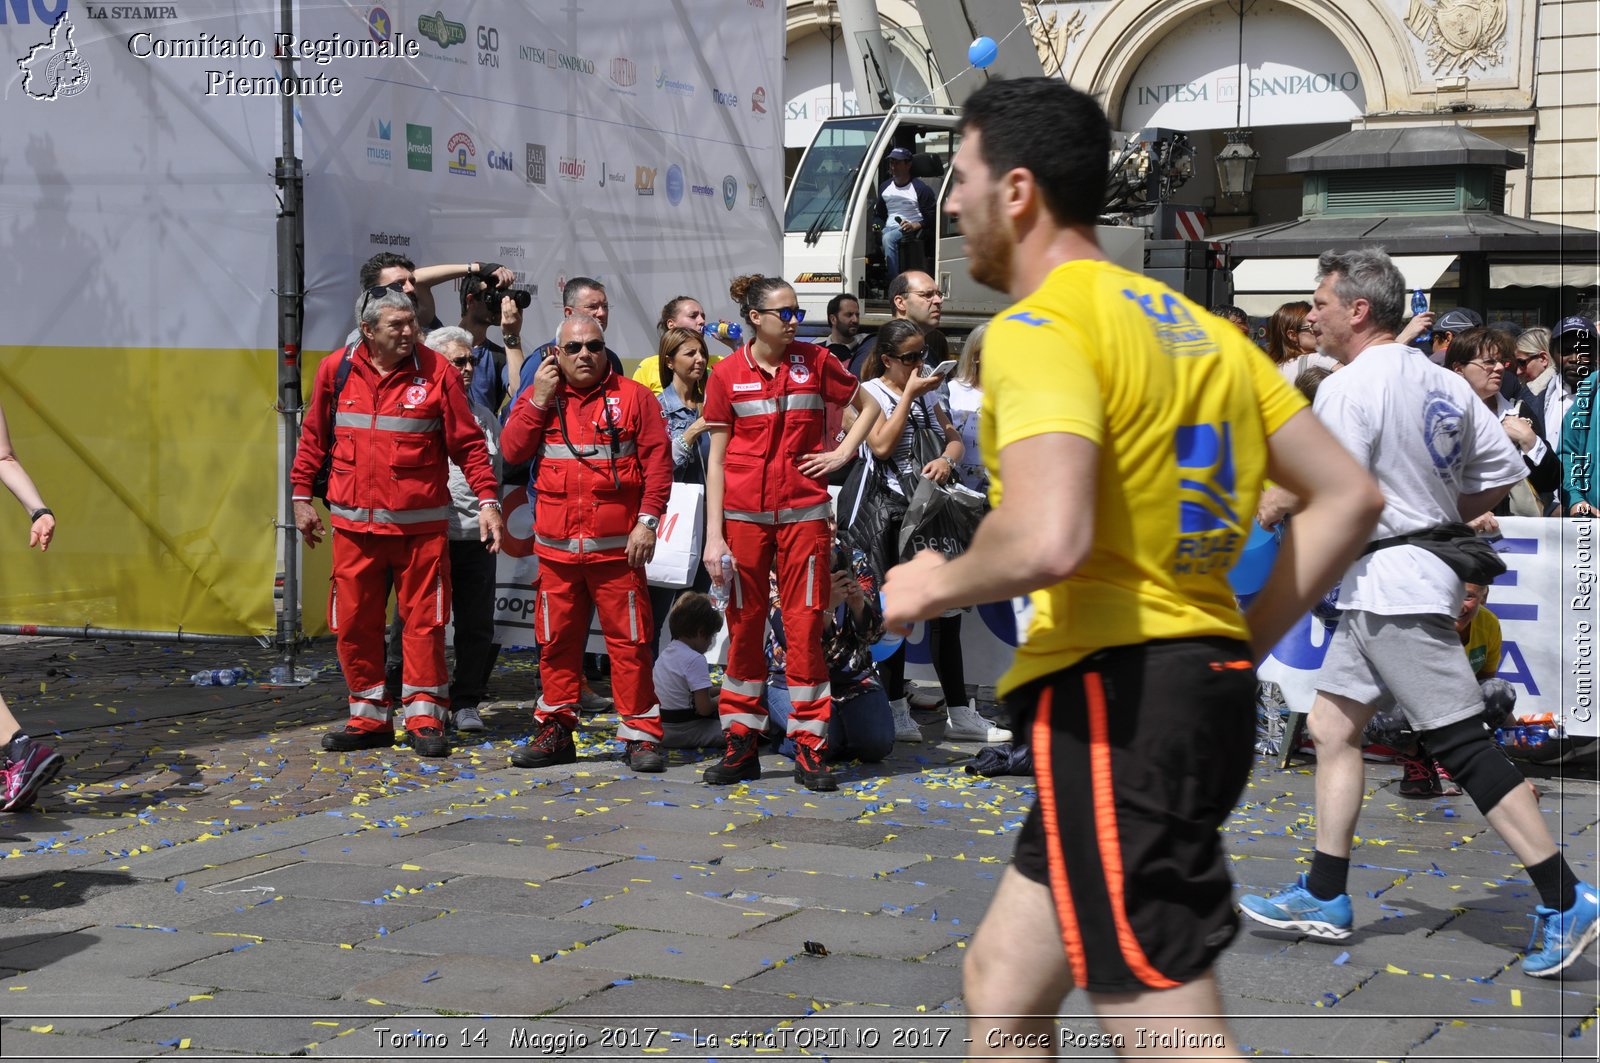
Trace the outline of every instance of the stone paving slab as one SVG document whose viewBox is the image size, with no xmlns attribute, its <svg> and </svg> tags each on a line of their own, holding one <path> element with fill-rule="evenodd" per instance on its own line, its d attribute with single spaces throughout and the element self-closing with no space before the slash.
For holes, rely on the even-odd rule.
<svg viewBox="0 0 1600 1063">
<path fill-rule="evenodd" d="M 528 915 L 553 916 L 576 908 L 585 900 L 594 900 L 601 896 L 596 890 L 555 880 L 540 884 L 522 880 L 485 876 L 466 876 L 452 877 L 446 884 L 420 894 L 397 897 L 390 904 L 397 907 L 420 906 L 431 914 L 440 911 L 468 911 Z"/>
<path fill-rule="evenodd" d="M 535 965 L 525 958 L 521 961 L 492 956 L 451 954 L 415 961 L 384 976 L 355 984 L 346 993 L 347 1000 L 381 999 L 387 1004 L 400 1004 L 431 1009 L 447 1009 L 471 1014 L 538 1015 L 583 998 L 627 976 L 617 971 L 557 969 L 561 961 Z"/>
<path fill-rule="evenodd" d="M 740 933 L 740 940 L 772 942 L 798 952 L 808 940 L 820 942 L 834 954 L 851 954 L 901 960 L 917 959 L 951 944 L 950 924 L 912 917 L 883 914 L 863 915 L 810 909 Z"/>
<path fill-rule="evenodd" d="M 376 951 L 431 955 L 464 954 L 500 957 L 528 961 L 534 954 L 545 960 L 553 958 L 559 951 L 590 944 L 617 932 L 616 926 L 601 925 L 602 920 L 561 920 L 541 916 L 462 911 L 455 911 L 440 917 L 415 924 L 360 944 L 356 952 Z"/>
<path fill-rule="evenodd" d="M 740 866 L 763 867 L 781 870 L 795 868 L 848 877 L 870 877 L 889 874 L 925 862 L 925 857 L 919 854 L 855 849 L 842 845 L 803 843 L 771 843 L 740 852 L 735 860 Z"/>
<path fill-rule="evenodd" d="M 1338 1003 L 1338 1011 L 1364 1015 L 1410 1014 L 1460 1020 L 1475 1025 L 1550 1034 L 1567 1034 L 1587 1015 L 1593 1015 L 1597 1001 L 1593 979 L 1552 984 L 1511 972 L 1491 984 L 1456 984 L 1438 980 L 1381 971 Z"/>
<path fill-rule="evenodd" d="M 541 844 L 523 844 L 473 842 L 414 858 L 414 864 L 427 873 L 452 875 L 473 874 L 542 881 L 615 862 L 616 857 L 606 854 L 547 848 Z"/>
<path fill-rule="evenodd" d="M 695 888 L 700 880 L 714 877 L 718 872 L 718 867 L 708 863 L 693 863 L 637 857 L 625 859 L 613 857 L 596 866 L 547 880 L 547 885 L 563 885 L 588 890 L 595 895 L 609 895 L 642 885 L 655 884 L 665 887 L 671 884 L 684 884 L 684 888 Z"/>
<path fill-rule="evenodd" d="M 287 897 L 366 902 L 381 898 L 387 900 L 431 886 L 441 885 L 452 877 L 450 873 L 408 869 L 404 867 L 381 867 L 302 861 L 284 867 L 216 884 L 212 889 L 220 893 L 236 890 L 270 890 L 278 895 Z"/>
<path fill-rule="evenodd" d="M 334 945 L 293 941 L 240 942 L 226 938 L 228 951 L 161 974 L 163 980 L 208 985 L 231 991 L 281 992 L 291 987 L 295 996 L 329 1000 L 338 998 L 352 983 L 405 965 L 411 959 L 400 956 L 370 956 Z"/>
<path fill-rule="evenodd" d="M 168 933 L 95 926 L 90 930 L 51 937 L 0 952 L 0 966 L 30 971 L 46 968 L 51 974 L 76 972 L 82 977 L 96 979 L 107 976 L 137 978 L 168 972 L 199 959 L 228 951 L 236 944 L 235 940 L 185 931 Z M 171 978 L 175 981 L 188 982 L 186 978 Z"/>
<path fill-rule="evenodd" d="M 931 1007 L 960 997 L 961 973 L 947 965 L 897 961 L 847 955 L 820 957 L 803 956 L 788 964 L 735 983 L 740 989 L 779 994 L 795 994 L 801 999 L 885 1005 L 914 1008 L 918 1006 Z"/>
<path fill-rule="evenodd" d="M 931 885 L 919 885 L 890 876 L 882 878 L 849 878 L 806 871 L 757 868 L 718 868 L 699 887 L 721 892 L 732 898 L 757 898 L 767 903 L 779 903 L 793 907 L 819 908 L 870 914 L 890 907 L 903 910 L 926 904 L 937 905 L 938 899 L 949 894 L 947 888 Z"/>
<path fill-rule="evenodd" d="M 21 973 L 0 982 L 0 992 L 4 993 L 6 1016 L 21 1025 L 52 1024 L 57 1031 L 78 1034 L 99 1032 L 125 1022 L 127 1016 L 163 1011 L 210 991 L 210 986 L 172 983 L 110 975 L 87 981 L 80 972 L 44 970 Z"/>
<path fill-rule="evenodd" d="M 113 1056 L 133 1060 L 157 1058 L 179 1050 L 174 1046 L 169 1048 L 61 1033 L 38 1034 L 19 1024 L 4 1026 L 3 1035 L 4 1047 L 3 1058 L 12 1063 L 41 1063 L 73 1058 L 94 1059 Z"/>
<path fill-rule="evenodd" d="M 278 1054 L 298 1053 L 309 1045 L 332 1042 L 342 1031 L 358 1028 L 361 1019 L 395 1012 L 398 1008 L 353 1001 L 323 1001 L 277 993 L 221 991 L 177 1005 L 171 1011 L 123 1022 L 106 1035 L 187 1050 L 218 1049 Z"/>
<path fill-rule="evenodd" d="M 354 945 L 378 936 L 381 930 L 390 931 L 443 914 L 443 908 L 395 904 L 373 905 L 356 902 L 322 900 L 287 897 L 233 914 L 195 924 L 195 930 L 234 933 L 248 938 L 275 939 Z"/>
<path fill-rule="evenodd" d="M 699 983 L 715 986 L 730 985 L 770 967 L 785 958 L 783 952 L 767 944 L 630 928 L 582 949 L 574 951 L 551 962 L 550 969 L 587 968 L 628 971 L 635 975 Z"/>
<path fill-rule="evenodd" d="M 792 911 L 790 907 L 707 895 L 691 889 L 675 890 L 657 889 L 616 895 L 561 915 L 562 919 L 724 938 L 739 936 L 745 931 L 786 915 Z"/>
<path fill-rule="evenodd" d="M 737 989 L 637 977 L 628 984 L 614 986 L 554 1012 L 551 1019 L 563 1018 L 589 1026 L 601 1025 L 606 1018 L 624 1020 L 628 1023 L 687 1035 L 700 1034 L 702 1046 L 710 1034 L 724 1041 L 732 1034 L 753 1028 L 764 1029 L 805 1014 L 808 1007 L 802 1002 Z"/>
<path fill-rule="evenodd" d="M 453 825 L 431 828 L 421 833 L 394 835 L 387 832 L 364 831 L 357 834 L 339 834 L 290 850 L 282 850 L 277 855 L 292 854 L 301 859 L 331 863 L 366 864 L 382 866 L 414 863 L 420 858 L 465 844 L 469 839 L 459 839 L 439 833 L 452 829 Z"/>
<path fill-rule="evenodd" d="M 572 852 L 577 851 L 700 863 L 739 859 L 737 853 L 763 843 L 758 838 L 737 837 L 738 831 L 708 835 L 675 831 L 657 830 L 642 826 L 627 825 L 617 830 L 592 834 L 583 838 L 563 843 L 561 851 Z"/>
</svg>

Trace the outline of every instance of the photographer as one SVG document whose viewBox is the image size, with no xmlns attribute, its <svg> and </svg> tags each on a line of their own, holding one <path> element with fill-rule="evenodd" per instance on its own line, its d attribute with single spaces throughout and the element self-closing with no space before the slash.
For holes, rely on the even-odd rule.
<svg viewBox="0 0 1600 1063">
<path fill-rule="evenodd" d="M 387 287 L 406 295 L 412 302 L 420 331 L 430 331 L 444 325 L 437 317 L 432 289 L 436 285 L 476 274 L 504 289 L 514 283 L 514 275 L 509 269 L 494 263 L 439 264 L 417 269 L 411 259 L 394 252 L 379 252 L 368 259 L 359 270 L 360 287 L 364 291 L 374 288 Z M 359 325 L 346 336 L 343 346 L 352 348 L 362 340 Z"/>
<path fill-rule="evenodd" d="M 522 312 L 531 302 L 529 292 L 507 288 L 495 272 L 472 272 L 463 277 L 461 287 L 462 314 L 460 326 L 471 335 L 474 366 L 469 393 L 470 401 L 497 414 L 509 393 L 511 380 L 519 377 L 524 359 L 520 336 Z M 487 339 L 487 331 L 490 326 L 500 326 L 504 347 Z"/>
</svg>

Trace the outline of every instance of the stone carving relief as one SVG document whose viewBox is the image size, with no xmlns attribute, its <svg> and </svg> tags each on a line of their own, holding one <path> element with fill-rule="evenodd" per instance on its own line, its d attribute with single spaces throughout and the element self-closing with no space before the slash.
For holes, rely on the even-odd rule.
<svg viewBox="0 0 1600 1063">
<path fill-rule="evenodd" d="M 1436 77 L 1465 75 L 1475 67 L 1485 71 L 1503 64 L 1507 35 L 1507 0 L 1412 0 L 1404 22 L 1412 34 L 1425 45 L 1427 58 Z"/>
</svg>

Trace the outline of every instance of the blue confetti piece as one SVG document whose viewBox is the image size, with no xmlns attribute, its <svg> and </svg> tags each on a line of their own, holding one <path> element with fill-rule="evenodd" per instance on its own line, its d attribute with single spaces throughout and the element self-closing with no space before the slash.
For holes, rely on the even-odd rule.
<svg viewBox="0 0 1600 1063">
<path fill-rule="evenodd" d="M 426 984 L 441 977 L 439 971 L 435 970 L 422 978 L 420 983 Z"/>
<path fill-rule="evenodd" d="M 587 898 L 579 904 L 578 908 L 587 908 L 593 904 L 593 898 Z"/>
<path fill-rule="evenodd" d="M 1456 818 L 1456 814 L 1454 810 L 1449 808 L 1443 809 L 1443 818 Z"/>
<path fill-rule="evenodd" d="M 235 952 L 239 952 L 254 946 L 257 942 L 248 942 L 236 946 L 230 951 Z"/>
<path fill-rule="evenodd" d="M 935 908 L 931 913 L 930 921 L 936 922 L 939 918 L 938 912 Z"/>
<path fill-rule="evenodd" d="M 380 926 L 377 931 L 377 936 L 381 937 L 386 936 L 390 933 L 385 926 Z"/>
<path fill-rule="evenodd" d="M 668 953 L 674 955 L 681 955 L 683 951 L 672 947 L 666 947 L 665 950 Z"/>
<path fill-rule="evenodd" d="M 1333 964 L 1342 966 L 1348 962 L 1350 955 L 1347 950 L 1340 954 L 1337 958 L 1333 960 Z"/>
<path fill-rule="evenodd" d="M 157 1043 L 164 1047 L 176 1047 L 181 1043 L 181 1039 L 174 1039 Z"/>
<path fill-rule="evenodd" d="M 632 979 L 620 979 L 612 982 L 611 985 L 614 987 L 634 984 Z"/>
<path fill-rule="evenodd" d="M 182 878 L 175 885 L 175 892 L 180 894 L 184 891 L 186 883 Z"/>
<path fill-rule="evenodd" d="M 658 859 L 655 855 L 645 854 L 638 854 L 634 859 L 645 861 L 654 861 Z"/>
</svg>

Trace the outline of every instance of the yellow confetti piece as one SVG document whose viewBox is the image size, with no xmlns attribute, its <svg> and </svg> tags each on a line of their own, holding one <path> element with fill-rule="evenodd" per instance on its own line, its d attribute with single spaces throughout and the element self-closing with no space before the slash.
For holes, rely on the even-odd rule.
<svg viewBox="0 0 1600 1063">
<path fill-rule="evenodd" d="M 214 999 L 212 995 L 206 994 L 195 994 L 188 997 L 189 1002 Z"/>
<path fill-rule="evenodd" d="M 411 864 L 403 864 L 400 869 L 407 871 L 420 871 L 424 869 L 419 866 Z"/>
<path fill-rule="evenodd" d="M 1522 1004 L 1522 997 L 1520 989 L 1512 989 L 1510 994 L 1512 1006 L 1521 1008 Z"/>
<path fill-rule="evenodd" d="M 24 991 L 29 988 L 26 986 L 8 986 L 8 991 Z"/>
<path fill-rule="evenodd" d="M 537 954 L 531 954 L 530 956 L 532 963 L 536 964 L 540 964 L 542 961 L 541 957 Z"/>
<path fill-rule="evenodd" d="M 342 949 L 353 949 L 354 947 L 352 944 L 342 943 L 338 946 Z"/>
<path fill-rule="evenodd" d="M 339 1024 L 329 1021 L 315 1020 L 310 1024 L 317 1026 L 335 1027 Z"/>
<path fill-rule="evenodd" d="M 30 1026 L 29 1028 L 31 1032 L 42 1034 L 48 1034 L 54 1030 L 53 1023 L 41 1026 Z"/>
<path fill-rule="evenodd" d="M 1396 966 L 1391 963 L 1387 965 L 1386 969 L 1388 973 L 1406 975 L 1411 972 Z"/>
<path fill-rule="evenodd" d="M 373 998 L 368 998 L 366 1002 L 375 1006 L 386 1006 L 383 1001 Z"/>
<path fill-rule="evenodd" d="M 181 1050 L 188 1050 L 191 1046 L 191 1039 L 186 1037 L 180 1040 L 178 1047 Z"/>
</svg>

